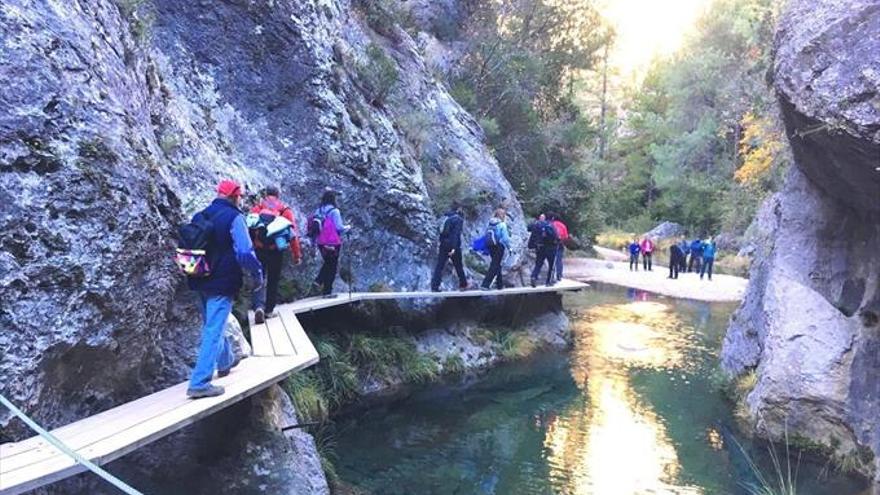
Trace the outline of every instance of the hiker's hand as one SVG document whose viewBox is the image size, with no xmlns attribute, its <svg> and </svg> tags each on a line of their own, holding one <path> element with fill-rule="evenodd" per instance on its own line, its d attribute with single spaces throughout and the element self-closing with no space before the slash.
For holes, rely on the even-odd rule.
<svg viewBox="0 0 880 495">
<path fill-rule="evenodd" d="M 297 258 L 293 258 L 295 259 L 293 261 L 295 266 L 298 266 L 303 264 L 303 258 L 301 257 Z"/>
</svg>

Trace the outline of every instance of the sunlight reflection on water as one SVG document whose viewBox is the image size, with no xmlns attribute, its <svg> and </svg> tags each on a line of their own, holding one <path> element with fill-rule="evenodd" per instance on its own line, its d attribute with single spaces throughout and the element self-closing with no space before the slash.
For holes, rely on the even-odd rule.
<svg viewBox="0 0 880 495">
<path fill-rule="evenodd" d="M 682 324 L 670 307 L 662 303 L 637 301 L 624 304 L 612 304 L 591 308 L 573 329 L 574 341 L 571 373 L 578 387 L 585 392 L 587 400 L 582 403 L 584 409 L 567 411 L 565 415 L 556 417 L 548 426 L 544 443 L 553 479 L 562 481 L 567 486 L 559 487 L 564 493 L 579 494 L 612 493 L 618 494 L 655 493 L 698 494 L 704 492 L 698 487 L 676 485 L 682 467 L 661 419 L 650 406 L 639 400 L 630 383 L 628 367 L 686 371 L 691 366 L 686 358 L 686 349 L 694 347 L 696 339 L 693 328 Z"/>
</svg>

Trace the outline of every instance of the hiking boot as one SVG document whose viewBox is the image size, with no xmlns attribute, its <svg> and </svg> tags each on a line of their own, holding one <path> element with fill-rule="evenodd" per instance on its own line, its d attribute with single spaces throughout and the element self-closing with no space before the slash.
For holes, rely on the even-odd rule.
<svg viewBox="0 0 880 495">
<path fill-rule="evenodd" d="M 484 291 L 488 291 L 492 290 L 491 287 L 483 286 L 482 287 L 481 285 L 480 290 Z"/>
<path fill-rule="evenodd" d="M 209 384 L 206 388 L 202 389 L 187 389 L 187 397 L 194 399 L 213 397 L 221 395 L 225 393 L 224 387 Z"/>
<path fill-rule="evenodd" d="M 471 287 L 467 285 L 463 285 L 465 286 L 460 286 L 459 289 L 460 292 L 464 292 L 472 289 L 471 288 Z"/>
<path fill-rule="evenodd" d="M 440 288 L 431 288 L 431 291 L 437 293 L 437 292 L 441 292 Z"/>
<path fill-rule="evenodd" d="M 257 308 L 254 313 L 254 323 L 257 324 L 263 324 L 265 321 L 265 313 L 263 308 Z"/>
<path fill-rule="evenodd" d="M 278 314 L 277 312 L 273 310 L 265 314 L 265 319 L 274 318 L 278 316 Z"/>
<path fill-rule="evenodd" d="M 537 287 L 537 280 L 535 279 L 531 279 L 530 282 L 530 286 L 533 288 Z"/>
<path fill-rule="evenodd" d="M 337 297 L 339 295 L 335 294 L 332 294 L 333 293 L 329 294 L 324 294 L 323 293 L 322 298 L 327 299 L 332 299 Z"/>
<path fill-rule="evenodd" d="M 232 369 L 239 365 L 241 361 L 240 357 L 236 356 L 233 362 L 229 368 L 225 370 L 218 370 L 217 375 L 222 378 L 229 375 Z"/>
</svg>

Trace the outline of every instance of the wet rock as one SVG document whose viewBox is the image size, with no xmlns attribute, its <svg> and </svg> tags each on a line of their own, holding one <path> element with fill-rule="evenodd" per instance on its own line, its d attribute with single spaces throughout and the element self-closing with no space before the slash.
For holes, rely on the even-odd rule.
<svg viewBox="0 0 880 495">
<path fill-rule="evenodd" d="M 722 353 L 722 366 L 734 375 L 755 368 L 759 381 L 746 400 L 759 431 L 776 438 L 784 431 L 823 444 L 839 455 L 858 459 L 859 471 L 877 476 L 880 447 L 880 383 L 877 379 L 880 344 L 873 309 L 880 294 L 880 261 L 875 248 L 880 242 L 880 81 L 880 39 L 870 34 L 880 31 L 880 5 L 871 1 L 790 1 L 781 19 L 777 40 L 773 77 L 795 161 L 782 190 L 764 204 L 749 233 L 753 261 L 748 291 L 727 332 Z"/>
</svg>

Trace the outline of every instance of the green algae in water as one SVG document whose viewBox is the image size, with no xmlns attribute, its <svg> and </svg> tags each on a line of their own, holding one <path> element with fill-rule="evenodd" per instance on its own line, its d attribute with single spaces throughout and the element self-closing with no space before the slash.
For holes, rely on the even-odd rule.
<svg viewBox="0 0 880 495">
<path fill-rule="evenodd" d="M 566 297 L 566 308 L 572 311 L 573 350 L 568 354 L 550 353 L 494 369 L 474 383 L 435 385 L 401 402 L 344 419 L 337 424 L 337 469 L 343 480 L 368 493 L 393 494 L 736 494 L 745 493 L 744 484 L 757 481 L 736 443 L 742 444 L 766 475 L 773 475 L 766 445 L 753 443 L 738 430 L 716 377 L 717 355 L 730 314 L 736 305 L 675 300 L 637 291 L 598 287 L 586 293 Z M 855 495 L 865 493 L 866 482 L 830 472 L 826 466 L 801 458 L 798 468 L 799 495 Z"/>
</svg>

